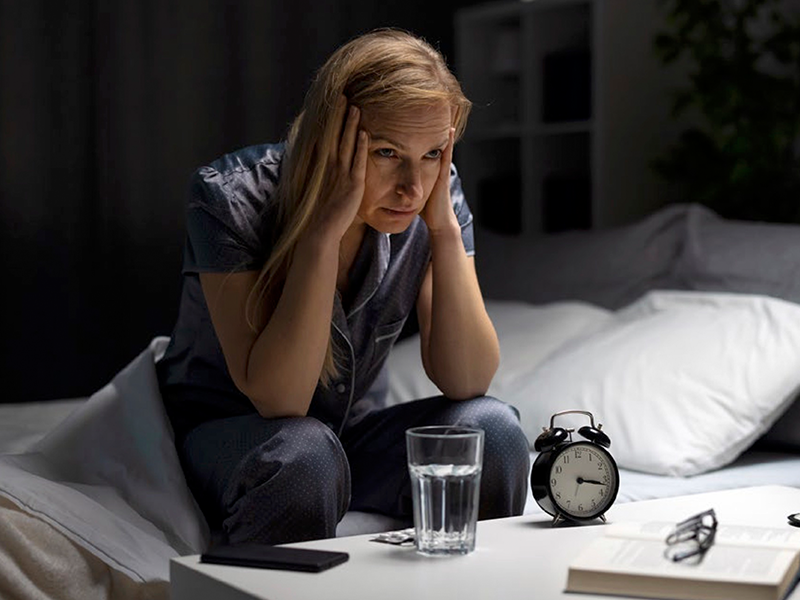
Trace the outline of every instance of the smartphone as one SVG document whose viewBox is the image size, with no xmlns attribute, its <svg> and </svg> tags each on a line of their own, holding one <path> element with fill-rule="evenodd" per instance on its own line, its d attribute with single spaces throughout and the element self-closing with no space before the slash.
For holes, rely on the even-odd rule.
<svg viewBox="0 0 800 600">
<path fill-rule="evenodd" d="M 349 554 L 344 552 L 319 550 L 252 543 L 243 543 L 239 544 L 225 544 L 214 547 L 201 555 L 200 562 L 236 566 L 311 572 L 320 572 L 345 562 L 349 559 Z"/>
</svg>

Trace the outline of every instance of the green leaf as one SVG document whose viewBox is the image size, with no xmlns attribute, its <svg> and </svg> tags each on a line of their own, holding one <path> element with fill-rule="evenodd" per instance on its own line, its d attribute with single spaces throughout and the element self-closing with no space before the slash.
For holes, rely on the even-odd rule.
<svg viewBox="0 0 800 600">
<path fill-rule="evenodd" d="M 688 200 L 706 203 L 725 215 L 737 215 L 743 218 L 759 218 L 800 220 L 800 162 L 798 140 L 800 133 L 800 18 L 783 15 L 781 0 L 658 0 L 659 8 L 664 11 L 664 29 L 654 36 L 653 51 L 665 66 L 684 56 L 689 62 L 688 84 L 673 91 L 671 109 L 673 117 L 683 114 L 690 107 L 696 107 L 701 117 L 701 125 L 684 131 L 677 143 L 650 163 L 659 176 L 683 188 Z"/>
</svg>

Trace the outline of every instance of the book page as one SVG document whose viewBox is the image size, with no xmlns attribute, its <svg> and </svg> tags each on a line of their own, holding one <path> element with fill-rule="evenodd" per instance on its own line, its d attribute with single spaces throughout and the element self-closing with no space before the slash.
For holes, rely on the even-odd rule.
<svg viewBox="0 0 800 600">
<path fill-rule="evenodd" d="M 774 528 L 740 525 L 727 525 L 719 524 L 715 538 L 715 545 L 737 545 L 751 547 L 758 547 L 800 549 L 800 529 L 794 528 L 788 525 L 784 528 Z M 606 534 L 609 536 L 651 540 L 665 542 L 666 538 L 674 529 L 676 523 L 652 521 L 654 522 L 622 522 L 609 525 Z"/>
<path fill-rule="evenodd" d="M 716 536 L 716 543 L 740 545 L 749 547 L 760 546 L 775 548 L 800 549 L 800 530 L 788 525 L 784 528 L 771 528 L 754 526 L 720 525 Z"/>
<path fill-rule="evenodd" d="M 570 565 L 571 569 L 615 572 L 692 579 L 750 582 L 777 583 L 792 564 L 796 551 L 748 546 L 712 546 L 699 563 L 675 562 L 664 557 L 665 543 L 659 541 L 605 536 L 594 540 Z"/>
</svg>

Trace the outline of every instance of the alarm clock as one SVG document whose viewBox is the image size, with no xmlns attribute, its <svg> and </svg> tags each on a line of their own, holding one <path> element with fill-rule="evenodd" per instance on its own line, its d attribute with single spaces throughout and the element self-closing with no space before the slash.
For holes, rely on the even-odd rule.
<svg viewBox="0 0 800 600">
<path fill-rule="evenodd" d="M 553 526 L 565 521 L 578 522 L 588 522 L 599 518 L 605 523 L 604 514 L 616 499 L 619 486 L 619 472 L 615 461 L 609 451 L 610 439 L 601 429 L 602 425 L 595 426 L 593 415 L 589 411 L 577 410 L 565 410 L 552 415 L 549 427 L 544 427 L 543 431 L 535 441 L 534 447 L 539 453 L 534 462 L 531 473 L 531 486 L 533 498 L 544 511 L 553 517 Z M 573 441 L 574 429 L 554 426 L 555 418 L 567 414 L 580 414 L 588 416 L 590 424 L 581 427 L 576 431 L 582 439 Z"/>
</svg>

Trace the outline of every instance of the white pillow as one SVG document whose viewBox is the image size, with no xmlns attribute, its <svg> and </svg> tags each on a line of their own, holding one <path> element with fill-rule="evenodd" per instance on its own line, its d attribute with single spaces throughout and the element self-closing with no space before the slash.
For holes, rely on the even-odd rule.
<svg viewBox="0 0 800 600">
<path fill-rule="evenodd" d="M 523 427 L 531 443 L 557 410 L 580 409 L 591 411 L 613 442 L 610 449 L 620 467 L 657 474 L 687 477 L 729 464 L 774 422 L 790 404 L 800 386 L 800 305 L 764 296 L 699 292 L 653 291 L 620 312 L 601 330 L 561 347 L 503 398 L 520 408 Z"/>
<path fill-rule="evenodd" d="M 652 289 L 688 289 L 684 281 L 675 275 L 674 266 L 684 244 L 689 216 L 701 209 L 694 205 L 670 205 L 637 222 L 618 227 L 586 231 L 573 231 L 537 236 L 504 236 L 475 227 L 476 254 L 475 263 L 484 297 L 522 301 L 540 305 L 564 301 L 581 301 L 613 310 L 620 309 Z"/>
<path fill-rule="evenodd" d="M 158 386 L 155 364 L 167 348 L 168 338 L 158 337 L 107 384 L 83 403 L 62 422 L 23 454 L 0 455 L 0 493 L 22 509 L 42 519 L 85 549 L 135 581 L 168 581 L 170 557 L 196 553 L 208 546 L 208 526 L 186 483 Z"/>
<path fill-rule="evenodd" d="M 486 308 L 498 334 L 501 348 L 501 363 L 488 393 L 502 399 L 518 378 L 527 376 L 539 363 L 568 340 L 597 330 L 611 318 L 612 313 L 608 310 L 580 302 L 561 302 L 540 306 L 514 301 L 486 300 Z M 389 379 L 388 404 L 393 404 L 442 394 L 426 375 L 421 362 L 419 335 L 414 335 L 396 344 L 387 360 Z"/>
<path fill-rule="evenodd" d="M 697 206 L 687 216 L 685 241 L 679 257 L 675 264 L 675 274 L 689 289 L 711 292 L 731 292 L 768 295 L 800 304 L 800 226 L 793 224 L 758 222 L 724 219 L 707 209 Z M 761 442 L 767 447 L 796 452 L 800 451 L 800 401 L 796 401 L 765 434 Z"/>
</svg>

